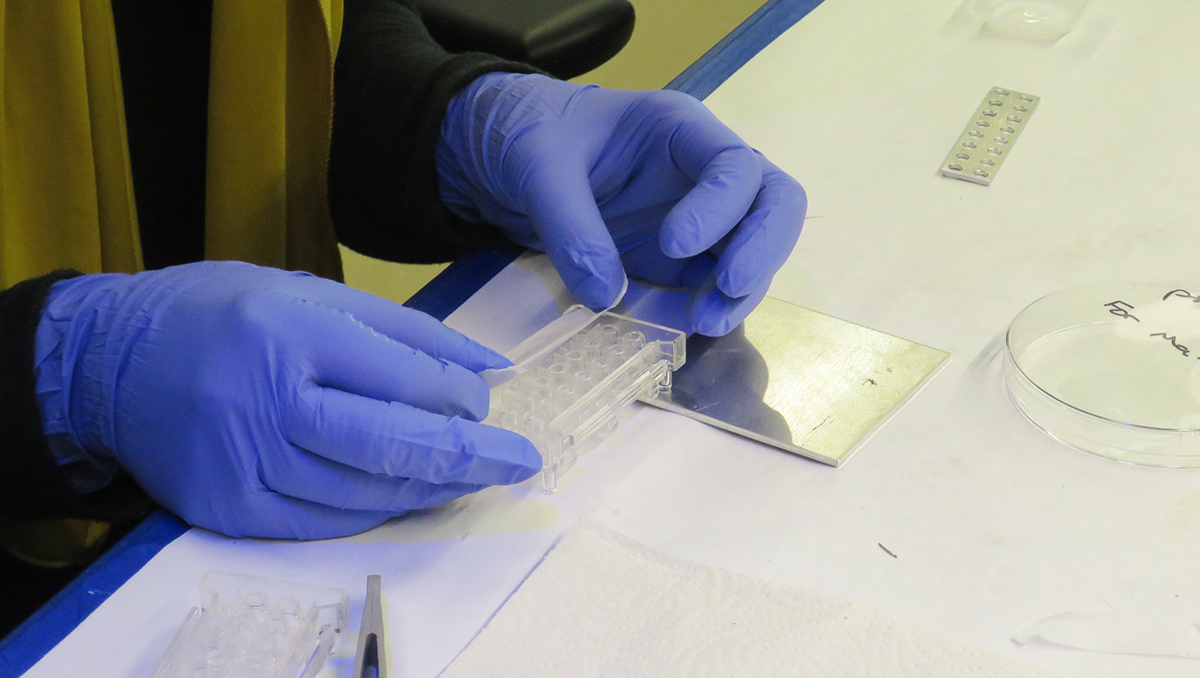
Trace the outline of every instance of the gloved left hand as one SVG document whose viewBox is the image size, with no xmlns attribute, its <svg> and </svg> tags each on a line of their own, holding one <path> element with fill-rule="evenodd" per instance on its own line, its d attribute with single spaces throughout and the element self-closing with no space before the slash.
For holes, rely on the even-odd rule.
<svg viewBox="0 0 1200 678">
<path fill-rule="evenodd" d="M 511 365 L 506 359 L 421 313 L 321 278 L 234 262 L 202 262 L 134 275 L 110 274 L 75 277 L 54 284 L 37 330 L 38 396 L 45 434 L 98 462 L 119 462 L 154 499 L 190 523 L 233 536 L 320 538 L 359 533 L 397 514 L 446 502 L 490 485 L 515 483 L 537 473 L 542 461 L 532 444 L 517 434 L 479 423 L 488 413 L 488 391 L 478 371 Z"/>
<path fill-rule="evenodd" d="M 612 90 L 563 82 L 538 75 L 492 73 L 477 79 L 449 103 L 436 156 L 442 200 L 462 218 L 496 225 L 519 244 L 546 251 L 571 292 L 595 311 L 614 304 L 626 281 L 625 273 L 661 285 L 686 288 L 691 292 L 690 331 L 721 336 L 737 326 L 765 295 L 771 280 L 796 245 L 807 203 L 801 186 L 740 139 L 695 98 L 677 92 Z"/>
</svg>

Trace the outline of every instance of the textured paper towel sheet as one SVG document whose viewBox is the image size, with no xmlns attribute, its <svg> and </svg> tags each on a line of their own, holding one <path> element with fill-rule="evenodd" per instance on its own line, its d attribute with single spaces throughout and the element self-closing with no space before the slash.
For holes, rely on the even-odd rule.
<svg viewBox="0 0 1200 678">
<path fill-rule="evenodd" d="M 448 678 L 488 676 L 492 678 L 542 676 L 688 676 L 793 676 L 875 678 L 1048 678 L 1053 675 L 990 652 L 972 648 L 915 625 L 887 617 L 868 605 L 833 598 L 718 568 L 686 562 L 652 550 L 591 521 L 582 522 L 569 532 L 442 676 Z"/>
</svg>

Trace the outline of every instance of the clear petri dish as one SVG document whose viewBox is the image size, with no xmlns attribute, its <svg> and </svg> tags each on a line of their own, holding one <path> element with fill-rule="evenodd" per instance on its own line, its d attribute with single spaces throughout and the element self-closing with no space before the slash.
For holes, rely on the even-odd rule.
<svg viewBox="0 0 1200 678">
<path fill-rule="evenodd" d="M 1133 283 L 1096 285 L 1054 293 L 1031 304 L 1014 319 L 1007 332 L 1003 377 L 1013 403 L 1032 423 L 1052 437 L 1072 447 L 1101 456 L 1140 465 L 1170 468 L 1200 467 L 1200 286 Z"/>
<path fill-rule="evenodd" d="M 1090 0 L 968 0 L 968 8 L 971 13 L 981 18 L 992 28 L 1002 33 L 1023 38 L 1042 40 L 1057 38 L 1069 32 L 1076 24 Z"/>
</svg>

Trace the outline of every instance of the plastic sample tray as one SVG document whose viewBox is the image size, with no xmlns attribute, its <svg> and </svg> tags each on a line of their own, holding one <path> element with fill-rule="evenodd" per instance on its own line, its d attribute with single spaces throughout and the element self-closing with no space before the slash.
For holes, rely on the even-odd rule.
<svg viewBox="0 0 1200 678">
<path fill-rule="evenodd" d="M 620 414 L 631 402 L 670 389 L 672 371 L 685 363 L 685 335 L 681 332 L 609 312 L 595 314 L 578 305 L 514 350 L 515 377 L 491 389 L 491 411 L 485 423 L 517 432 L 532 441 L 543 457 L 543 491 L 550 493 L 557 489 L 559 476 L 575 464 L 578 454 L 615 428 Z"/>
<path fill-rule="evenodd" d="M 346 624 L 348 617 L 348 595 L 341 590 L 220 572 L 207 572 L 200 582 L 204 605 L 191 609 L 150 678 L 312 678 L 320 670 L 331 650 L 336 636 Z"/>
</svg>

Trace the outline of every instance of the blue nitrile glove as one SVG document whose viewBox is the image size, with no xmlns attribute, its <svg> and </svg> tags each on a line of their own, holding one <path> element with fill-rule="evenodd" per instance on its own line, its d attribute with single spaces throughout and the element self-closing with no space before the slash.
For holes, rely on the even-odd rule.
<svg viewBox="0 0 1200 678">
<path fill-rule="evenodd" d="M 742 141 L 695 98 L 671 91 L 624 91 L 577 85 L 537 75 L 493 73 L 476 79 L 450 102 L 442 128 L 437 157 L 441 198 L 460 218 L 497 225 L 518 244 L 546 251 L 569 289 L 581 302 L 598 311 L 615 302 L 625 282 L 625 273 L 661 285 L 691 290 L 690 330 L 710 335 L 722 335 L 738 325 L 767 292 L 771 278 L 786 260 L 799 236 L 807 201 L 801 186 Z"/>
<path fill-rule="evenodd" d="M 320 538 L 358 533 L 405 511 L 436 505 L 490 485 L 520 482 L 540 470 L 541 460 L 531 443 L 516 434 L 478 423 L 488 412 L 488 392 L 477 371 L 510 365 L 507 360 L 426 315 L 321 278 L 234 262 L 204 262 L 133 275 L 114 274 L 77 277 L 54 284 L 37 331 L 35 360 L 45 433 L 60 444 L 65 435 L 80 453 L 118 461 L 155 500 L 190 523 L 233 536 Z"/>
</svg>

